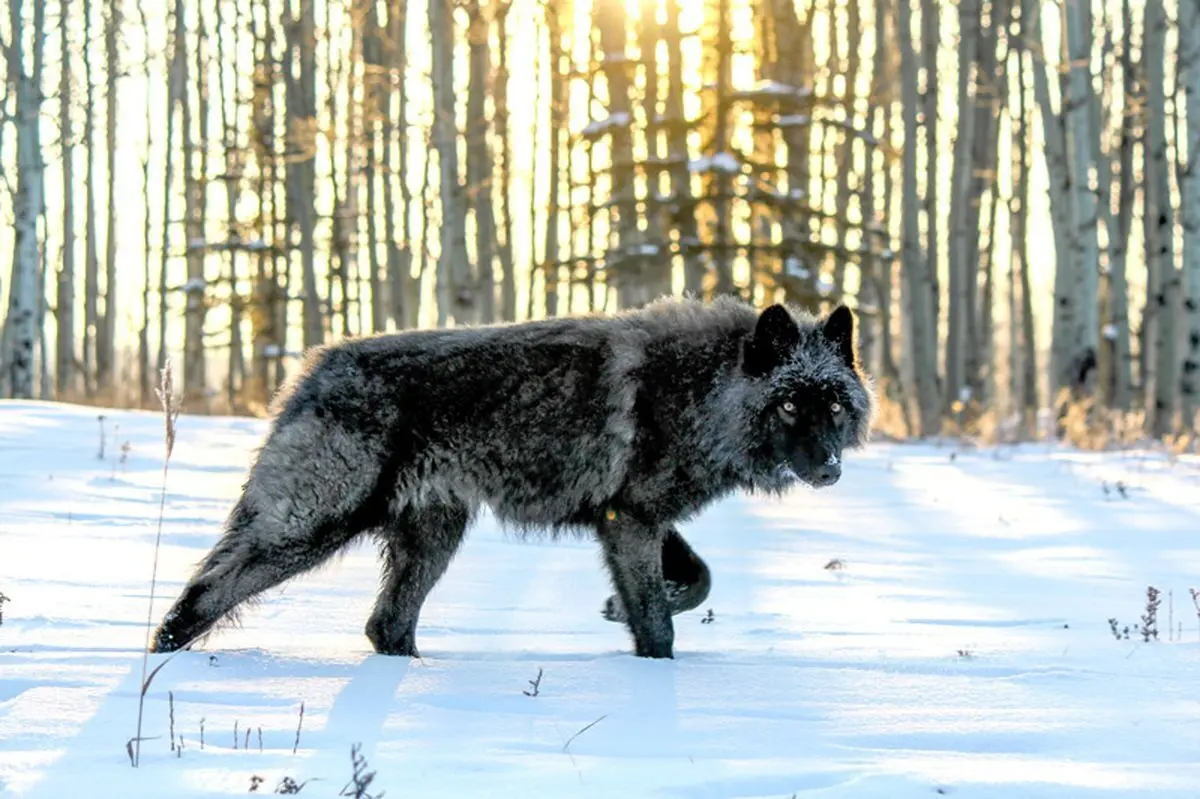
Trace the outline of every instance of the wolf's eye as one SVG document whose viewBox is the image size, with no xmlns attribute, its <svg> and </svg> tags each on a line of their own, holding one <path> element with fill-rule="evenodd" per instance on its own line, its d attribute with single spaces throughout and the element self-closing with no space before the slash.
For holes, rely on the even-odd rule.
<svg viewBox="0 0 1200 799">
<path fill-rule="evenodd" d="M 840 403 L 836 402 L 833 402 L 830 407 L 830 410 L 833 415 L 839 415 L 843 409 Z"/>
<path fill-rule="evenodd" d="M 782 405 L 782 409 L 787 413 L 794 414 L 796 410 L 796 406 L 790 401 L 785 401 Z"/>
</svg>

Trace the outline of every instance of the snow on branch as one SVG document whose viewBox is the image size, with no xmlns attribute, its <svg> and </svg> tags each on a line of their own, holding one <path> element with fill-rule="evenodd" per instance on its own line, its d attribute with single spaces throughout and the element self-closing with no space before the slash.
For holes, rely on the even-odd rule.
<svg viewBox="0 0 1200 799">
<path fill-rule="evenodd" d="M 626 112 L 618 112 L 606 118 L 591 121 L 581 130 L 580 134 L 583 138 L 594 139 L 616 128 L 627 127 L 632 123 L 632 116 Z"/>
<path fill-rule="evenodd" d="M 690 171 L 699 173 L 718 172 L 729 174 L 739 174 L 742 170 L 742 160 L 735 154 L 728 152 L 719 152 L 711 156 L 704 155 L 696 159 L 689 161 L 688 166 Z"/>
</svg>

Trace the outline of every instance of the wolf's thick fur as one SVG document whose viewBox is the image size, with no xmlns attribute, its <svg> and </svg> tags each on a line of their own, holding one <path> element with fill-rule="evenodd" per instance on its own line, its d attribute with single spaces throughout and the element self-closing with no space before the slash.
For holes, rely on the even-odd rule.
<svg viewBox="0 0 1200 799">
<path fill-rule="evenodd" d="M 503 523 L 530 529 L 595 531 L 616 590 L 605 614 L 628 623 L 638 656 L 672 657 L 674 634 L 671 613 L 700 604 L 708 590 L 708 570 L 674 528 L 735 489 L 779 492 L 800 480 L 819 487 L 837 482 L 843 450 L 864 443 L 874 405 L 870 389 L 855 363 L 852 314 L 841 306 L 822 321 L 776 304 L 761 313 L 731 298 L 710 303 L 664 299 L 645 308 L 610 316 L 578 317 L 474 328 L 408 332 L 349 341 L 311 354 L 305 374 L 281 397 L 272 430 L 254 464 L 222 538 L 206 557 L 157 631 L 153 649 L 166 652 L 188 645 L 259 593 L 323 562 L 358 536 L 371 533 L 381 540 L 385 579 L 365 633 L 380 653 L 416 656 L 415 630 L 422 604 L 453 558 L 477 509 L 486 504 Z"/>
</svg>

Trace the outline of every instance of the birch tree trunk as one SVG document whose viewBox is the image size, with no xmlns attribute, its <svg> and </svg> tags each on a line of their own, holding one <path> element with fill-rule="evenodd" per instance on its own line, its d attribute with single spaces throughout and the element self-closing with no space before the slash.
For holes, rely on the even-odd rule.
<svg viewBox="0 0 1200 799">
<path fill-rule="evenodd" d="M 541 131 L 543 99 L 542 66 L 542 38 L 543 20 L 535 10 L 533 21 L 534 52 L 532 59 L 532 72 L 535 85 L 529 144 L 531 163 L 528 181 L 530 201 L 528 212 L 528 291 L 526 299 L 526 319 L 535 319 L 536 279 L 538 272 L 544 273 L 544 257 L 538 258 L 538 220 L 540 211 L 537 192 L 539 171 L 538 164 L 542 155 Z M 512 208 L 510 186 L 503 191 L 505 199 L 505 234 L 507 239 L 508 257 L 512 259 Z M 507 108 L 505 114 L 505 137 L 506 159 L 511 159 L 512 151 L 511 142 L 508 138 Z M 511 180 L 511 160 L 507 160 L 506 183 Z M 505 90 L 505 104 L 507 107 L 507 90 Z M 503 71 L 507 76 L 507 65 Z"/>
<path fill-rule="evenodd" d="M 62 168 L 63 235 L 62 258 L 58 273 L 56 300 L 56 391 L 59 399 L 65 399 L 75 388 L 76 355 L 75 292 L 74 145 L 71 117 L 72 107 L 72 49 L 69 42 L 70 0 L 61 0 L 59 29 L 62 58 L 59 89 L 60 121 L 60 141 Z"/>
<path fill-rule="evenodd" d="M 306 348 L 320 344 L 324 338 L 324 318 L 315 269 L 315 186 L 317 121 L 316 116 L 316 40 L 314 0 L 299 0 L 299 13 L 294 16 L 289 7 L 287 29 L 289 57 L 284 67 L 287 99 L 287 193 L 289 217 L 299 233 L 303 291 L 302 312 L 303 344 Z"/>
<path fill-rule="evenodd" d="M 1099 256 L 1096 197 L 1090 185 L 1089 174 L 1096 160 L 1092 145 L 1089 115 L 1093 94 L 1090 66 L 1092 32 L 1086 25 L 1082 2 L 1063 2 L 1063 9 L 1069 64 L 1066 94 L 1063 99 L 1067 138 L 1073 216 L 1070 229 L 1075 268 L 1073 290 L 1064 295 L 1073 306 L 1068 310 L 1070 324 L 1067 343 L 1055 373 L 1060 386 L 1070 388 L 1075 397 L 1086 396 L 1094 392 L 1097 373 Z"/>
<path fill-rule="evenodd" d="M 8 351 L 4 353 L 10 397 L 31 400 L 34 396 L 34 348 L 38 337 L 37 314 L 38 303 L 39 249 L 37 222 L 43 203 L 43 166 L 39 143 L 38 127 L 41 98 L 40 69 L 26 70 L 24 54 L 24 28 L 22 0 L 11 0 L 10 13 L 11 40 L 7 47 L 9 79 L 16 83 L 17 187 L 13 205 L 14 250 L 6 320 Z M 33 55 L 35 65 L 41 58 L 44 45 L 44 5 L 38 1 L 34 6 Z"/>
<path fill-rule="evenodd" d="M 199 89 L 204 77 L 197 75 L 197 101 L 194 109 L 188 85 L 190 76 L 186 51 L 187 31 L 182 0 L 177 4 L 176 31 L 177 41 L 183 43 L 185 52 L 179 60 L 180 80 L 178 99 L 181 105 L 181 123 L 183 143 L 184 217 L 187 277 L 183 290 L 185 300 L 184 325 L 184 397 L 191 410 L 198 410 L 206 406 L 206 372 L 204 335 L 204 320 L 206 287 L 204 270 L 205 232 L 202 218 L 204 201 L 204 172 L 197 165 L 197 160 L 203 161 L 203 148 L 196 145 L 193 115 L 204 103 L 203 92 Z M 204 34 L 202 21 L 197 27 L 196 44 L 197 73 L 200 68 Z"/>
<path fill-rule="evenodd" d="M 609 226 L 617 231 L 616 246 L 606 248 L 605 258 L 607 278 L 615 284 L 618 306 L 622 309 L 641 305 L 653 298 L 639 277 L 641 258 L 636 249 L 639 242 L 632 144 L 632 110 L 630 102 L 630 63 L 626 53 L 627 23 L 624 0 L 601 0 L 595 5 L 594 22 L 599 34 L 600 64 L 607 86 L 611 165 L 611 206 L 616 214 L 615 224 Z"/>
<path fill-rule="evenodd" d="M 548 43 L 550 95 L 549 134 L 549 160 L 548 169 L 549 194 L 543 257 L 543 277 L 544 313 L 547 318 L 557 315 L 558 311 L 559 238 L 562 171 L 560 165 L 560 159 L 566 116 L 566 88 L 563 73 L 563 63 L 565 59 L 562 43 L 563 38 L 561 5 L 565 0 L 547 0 L 544 9 Z"/>
<path fill-rule="evenodd" d="M 1102 224 L 1105 233 L 1106 245 L 1103 252 L 1106 260 L 1107 280 L 1098 280 L 1097 328 L 1098 392 L 1101 403 L 1111 401 L 1111 388 L 1115 384 L 1114 355 L 1117 348 L 1112 337 L 1115 327 L 1109 315 L 1113 307 L 1112 294 L 1116 280 L 1113 275 L 1116 252 L 1121 240 L 1117 228 L 1118 222 L 1112 211 L 1113 165 L 1112 158 L 1115 136 L 1101 137 L 1109 126 L 1107 109 L 1111 108 L 1114 89 L 1112 85 L 1113 73 L 1110 68 L 1114 47 L 1112 27 L 1106 7 L 1101 16 L 1101 29 L 1103 33 L 1098 51 L 1103 90 L 1089 92 L 1088 123 L 1091 151 L 1094 157 L 1098 201 L 1096 205 L 1097 221 Z M 1084 31 L 1092 31 L 1094 26 L 1090 5 L 1084 3 L 1081 7 Z"/>
<path fill-rule="evenodd" d="M 151 321 L 150 299 L 153 288 L 151 275 L 152 227 L 150 169 L 151 155 L 153 151 L 154 135 L 152 112 L 154 107 L 152 95 L 147 90 L 144 107 L 144 122 L 147 133 L 146 146 L 141 159 L 143 210 L 143 270 L 142 319 L 138 339 L 138 372 L 139 400 L 142 407 L 146 407 L 151 401 L 153 380 L 151 376 L 149 341 Z M 136 5 L 144 41 L 142 76 L 146 86 L 152 85 L 151 36 L 144 0 L 138 0 Z"/>
<path fill-rule="evenodd" d="M 172 203 L 175 147 L 174 138 L 176 105 L 181 103 L 181 94 L 186 91 L 186 61 L 187 47 L 183 0 L 175 0 L 171 19 L 172 27 L 167 85 L 165 146 L 160 253 L 158 325 L 159 343 L 157 358 L 157 367 L 160 371 L 166 365 L 168 348 L 167 341 L 168 307 L 167 299 L 168 271 L 170 256 L 170 233 L 172 221 Z"/>
<path fill-rule="evenodd" d="M 997 177 L 999 173 L 997 155 L 1004 94 L 1000 87 L 1004 85 L 1003 61 L 998 58 L 1001 31 L 1008 22 L 1010 10 L 1007 0 L 993 0 L 990 9 L 990 24 L 979 31 L 976 64 L 976 95 L 972 111 L 977 118 L 973 126 L 972 162 L 968 205 L 965 209 L 967 238 L 965 274 L 967 304 L 963 313 L 966 330 L 963 384 L 967 390 L 963 393 L 979 405 L 987 404 L 985 370 L 990 371 L 991 302 L 992 296 L 992 253 L 995 249 L 994 222 Z M 982 216 L 985 194 L 992 200 L 988 205 L 992 219 L 984 225 Z M 987 234 L 987 247 L 980 247 L 985 230 Z M 983 278 L 982 293 L 979 285 Z"/>
<path fill-rule="evenodd" d="M 98 310 L 99 286 L 99 271 L 95 193 L 95 120 L 94 85 L 91 54 L 91 0 L 84 0 L 83 9 L 82 51 L 85 76 L 85 117 L 84 140 L 86 147 L 85 185 L 85 283 L 83 346 L 83 366 L 86 396 L 93 397 L 95 390 L 99 319 Z"/>
<path fill-rule="evenodd" d="M 889 313 L 884 307 L 882 285 L 884 266 L 890 262 L 875 255 L 875 242 L 881 221 L 876 211 L 876 180 L 879 172 L 887 170 L 887 156 L 878 152 L 877 148 L 867 148 L 861 204 L 864 241 L 862 286 L 858 300 L 860 315 L 864 317 L 859 334 L 859 350 L 867 371 L 882 374 L 882 358 L 875 357 L 881 352 L 882 326 Z M 888 54 L 886 33 L 888 5 L 886 0 L 875 0 L 873 4 L 874 42 L 868 105 L 866 109 L 867 130 L 881 141 L 888 139 L 879 128 L 886 128 L 889 79 L 887 73 Z M 881 375 L 888 379 L 891 375 Z"/>
<path fill-rule="evenodd" d="M 971 238 L 969 228 L 972 155 L 972 144 L 976 135 L 975 128 L 979 116 L 975 111 L 976 103 L 981 102 L 971 90 L 970 78 L 980 38 L 980 0 L 959 0 L 959 49 L 957 109 L 958 116 L 951 181 L 949 277 L 949 303 L 947 311 L 946 372 L 944 407 L 948 410 L 956 400 L 965 384 L 967 338 L 969 329 L 967 307 L 974 300 L 969 288 L 968 267 Z"/>
<path fill-rule="evenodd" d="M 724 154 L 730 145 L 730 104 L 729 99 L 732 89 L 732 64 L 734 55 L 731 30 L 730 0 L 717 0 L 717 20 L 715 110 L 713 145 L 717 152 Z M 732 293 L 734 289 L 732 278 L 732 263 L 735 250 L 731 214 L 731 200 L 733 193 L 733 178 L 724 170 L 713 170 L 712 175 L 716 198 L 714 205 L 716 218 L 714 231 L 716 280 L 713 290 L 715 296 Z"/>
<path fill-rule="evenodd" d="M 494 213 L 492 159 L 488 141 L 489 124 L 485 109 L 490 67 L 489 27 L 485 13 L 478 0 L 471 0 L 467 3 L 468 23 L 467 35 L 469 54 L 468 64 L 467 131 L 467 188 L 474 221 L 479 290 L 479 320 L 487 324 L 495 321 L 496 299 L 495 264 L 497 252 L 497 227 Z"/>
<path fill-rule="evenodd" d="M 940 404 L 937 363 L 937 333 L 933 299 L 934 283 L 927 259 L 921 250 L 918 212 L 920 205 L 917 190 L 918 107 L 917 68 L 913 44 L 910 0 L 899 0 L 899 12 L 897 16 L 897 37 L 901 59 L 901 83 L 904 124 L 903 175 L 903 263 L 906 311 L 909 321 L 911 358 L 918 413 L 917 435 L 922 437 L 938 434 L 940 425 Z"/>
<path fill-rule="evenodd" d="M 428 12 L 432 57 L 432 84 L 434 99 L 433 142 L 438 154 L 440 174 L 441 217 L 440 250 L 437 264 L 439 288 L 438 305 L 438 326 L 443 328 L 451 318 L 456 325 L 473 324 L 479 320 L 479 306 L 478 287 L 474 269 L 468 257 L 466 243 L 466 208 L 459 173 L 454 75 L 454 26 L 450 0 L 429 0 Z"/>
<path fill-rule="evenodd" d="M 377 204 L 377 198 L 380 193 L 380 162 L 386 166 L 387 151 L 389 146 L 388 123 L 390 93 L 388 85 L 391 79 L 386 52 L 392 44 L 385 45 L 384 32 L 380 19 L 378 3 L 370 3 L 365 10 L 365 29 L 362 35 L 363 86 L 363 143 L 366 159 L 364 174 L 366 186 L 367 257 L 369 272 L 371 333 L 383 332 L 386 325 L 386 301 L 383 277 L 385 263 L 380 260 L 380 236 Z M 384 188 L 386 212 L 384 243 L 389 263 L 394 245 L 390 192 Z M 392 177 L 384 168 L 382 178 L 383 187 L 390 185 Z"/>
<path fill-rule="evenodd" d="M 1063 387 L 1061 375 L 1070 350 L 1069 340 L 1074 330 L 1074 310 L 1078 300 L 1077 294 L 1079 278 L 1071 226 L 1075 216 L 1072 207 L 1071 177 L 1067 154 L 1066 136 L 1062 121 L 1052 106 L 1045 60 L 1034 50 L 1033 67 L 1034 94 L 1042 124 L 1052 228 L 1055 244 L 1054 316 L 1052 326 L 1050 400 L 1056 402 L 1058 390 Z M 1028 20 L 1030 30 L 1025 40 L 1036 43 L 1041 41 L 1040 3 L 1035 0 L 1023 0 L 1022 20 Z"/>
<path fill-rule="evenodd" d="M 687 131 L 683 96 L 682 51 L 680 24 L 680 0 L 666 0 L 666 24 L 663 30 L 667 53 L 668 91 L 665 107 L 665 123 L 667 127 L 668 157 L 670 161 L 672 210 L 679 232 L 679 240 L 684 262 L 684 291 L 691 296 L 701 296 L 705 269 L 699 244 L 699 232 L 692 195 L 691 178 L 688 166 Z"/>
<path fill-rule="evenodd" d="M 1025 65 L 1025 43 L 1031 24 L 1023 8 L 1021 16 L 1019 32 L 1014 41 L 1016 51 L 1017 71 L 1019 135 L 1015 135 L 1019 176 L 1016 188 L 1016 201 L 1020 207 L 1015 220 L 1013 239 L 1014 259 L 1019 265 L 1019 306 L 1016 310 L 1019 318 L 1019 391 L 1013 399 L 1020 411 L 1025 434 L 1032 436 L 1036 433 L 1036 415 L 1038 407 L 1037 365 L 1030 274 L 1030 256 L 1027 237 L 1030 201 L 1030 175 L 1033 165 L 1029 153 L 1032 134 L 1032 110 L 1028 106 L 1029 90 Z"/>
<path fill-rule="evenodd" d="M 1148 283 L 1147 312 L 1153 333 L 1147 340 L 1154 343 L 1154 374 L 1152 384 L 1153 410 L 1150 421 L 1152 434 L 1160 437 L 1172 431 L 1176 406 L 1176 392 L 1179 388 L 1176 337 L 1176 321 L 1181 279 L 1174 263 L 1174 228 L 1170 194 L 1170 168 L 1166 130 L 1164 59 L 1167 22 L 1162 0 L 1147 0 L 1145 11 L 1145 39 L 1143 49 L 1146 66 L 1147 101 L 1145 189 Z"/>
<path fill-rule="evenodd" d="M 1127 274 L 1127 256 L 1136 190 L 1133 158 L 1137 135 L 1135 128 L 1135 115 L 1129 105 L 1139 98 L 1132 50 L 1133 42 L 1132 32 L 1133 22 L 1130 0 L 1122 0 L 1122 26 L 1123 30 L 1121 59 L 1123 90 L 1126 106 L 1120 125 L 1118 204 L 1118 213 L 1114 229 L 1110 232 L 1112 257 L 1109 276 L 1109 323 L 1111 327 L 1107 336 L 1111 343 L 1111 384 L 1109 388 L 1108 407 L 1126 412 L 1131 408 L 1133 391 L 1131 339 L 1129 325 Z"/>
<path fill-rule="evenodd" d="M 512 141 L 510 136 L 508 90 L 510 77 L 508 64 L 509 54 L 508 18 L 512 8 L 512 0 L 499 0 L 495 12 L 496 33 L 498 46 L 497 65 L 493 86 L 494 110 L 493 129 L 498 148 L 499 172 L 498 198 L 501 218 L 498 247 L 499 264 L 501 271 L 501 305 L 500 318 L 505 321 L 516 321 L 517 297 L 512 243 L 513 235 L 513 208 L 511 200 L 513 157 Z M 529 231 L 531 245 L 530 262 L 535 262 L 532 243 L 536 232 L 536 225 L 531 223 Z M 536 190 L 536 157 L 532 165 L 534 173 L 530 182 L 532 199 Z M 533 114 L 536 119 L 541 112 L 539 102 L 535 99 Z M 540 47 L 540 37 L 535 35 L 535 47 Z M 535 146 L 537 137 L 535 126 L 532 138 Z M 531 208 L 537 207 L 531 200 Z"/>
<path fill-rule="evenodd" d="M 120 54 L 118 50 L 118 39 L 122 22 L 121 0 L 109 0 L 105 28 L 106 78 L 106 182 L 107 180 L 104 312 L 97 337 L 97 387 L 100 392 L 111 392 L 114 375 L 116 354 L 116 325 L 118 301 L 117 279 L 116 168 L 118 101 L 117 78 L 121 73 Z"/>
<path fill-rule="evenodd" d="M 388 267 L 392 317 L 397 327 L 401 329 L 416 327 L 419 321 L 420 299 L 420 279 L 411 276 L 413 255 L 412 236 L 412 221 L 413 199 L 409 181 L 409 132 L 407 78 L 407 52 L 406 40 L 408 4 L 406 0 L 392 0 L 388 10 L 389 40 L 392 44 L 393 54 L 392 62 L 397 73 L 397 116 L 395 129 L 397 168 L 388 172 L 399 181 L 402 208 L 399 244 L 395 242 L 394 236 L 389 232 L 389 249 Z M 390 178 L 384 196 L 389 231 L 395 216 L 391 209 Z"/>
<path fill-rule="evenodd" d="M 1182 360 L 1181 401 L 1182 421 L 1185 428 L 1195 431 L 1200 427 L 1200 301 L 1200 0 L 1179 0 L 1179 56 L 1178 67 L 1186 98 L 1187 134 L 1187 164 L 1180 181 L 1183 246 L 1184 310 L 1182 322 L 1184 334 L 1184 350 Z"/>
<path fill-rule="evenodd" d="M 924 199 L 927 238 L 926 253 L 927 269 L 932 286 L 933 324 L 936 332 L 940 315 L 941 298 L 940 294 L 939 221 L 941 214 L 938 204 L 938 172 L 940 143 L 938 139 L 938 52 L 941 35 L 940 27 L 939 0 L 921 0 L 921 23 L 922 33 L 921 56 L 925 70 L 925 85 L 922 113 L 926 136 L 926 156 L 925 165 L 926 181 Z M 849 45 L 853 48 L 858 45 L 852 40 Z"/>
<path fill-rule="evenodd" d="M 230 340 L 226 389 L 226 399 L 231 412 L 236 408 L 245 377 L 242 325 L 243 302 L 240 291 L 239 258 L 243 243 L 237 220 L 237 202 L 241 186 L 243 164 L 240 144 L 237 82 L 240 76 L 241 39 L 240 10 L 235 3 L 235 20 L 227 48 L 222 3 L 215 4 L 218 93 L 217 104 L 220 111 L 224 165 L 225 213 L 230 307 Z M 232 71 L 225 69 L 227 52 L 232 53 Z"/>
</svg>

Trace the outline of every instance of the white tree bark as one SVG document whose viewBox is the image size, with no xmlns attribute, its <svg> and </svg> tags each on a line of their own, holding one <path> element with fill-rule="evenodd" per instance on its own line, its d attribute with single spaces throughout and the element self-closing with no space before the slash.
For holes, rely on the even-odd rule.
<svg viewBox="0 0 1200 799">
<path fill-rule="evenodd" d="M 7 46 L 9 78 L 16 83 L 17 186 L 13 204 L 14 252 L 10 285 L 9 305 L 5 323 L 7 350 L 4 355 L 10 394 L 14 398 L 34 398 L 34 349 L 38 336 L 39 244 L 37 234 L 37 222 L 43 202 L 43 165 L 39 145 L 38 127 L 41 90 L 36 78 L 38 71 L 27 72 L 24 61 L 22 0 L 10 0 L 11 40 Z M 36 61 L 44 42 L 44 9 L 37 7 L 35 11 L 33 46 Z"/>
<path fill-rule="evenodd" d="M 901 82 L 904 125 L 903 176 L 903 262 L 905 298 L 910 333 L 912 373 L 918 408 L 918 436 L 936 435 L 939 431 L 940 413 L 937 362 L 937 333 L 934 315 L 933 277 L 930 273 L 928 261 L 921 249 L 918 216 L 920 204 L 917 194 L 917 117 L 919 104 L 916 60 L 913 44 L 910 0 L 899 0 L 898 39 L 901 58 Z"/>
<path fill-rule="evenodd" d="M 493 93 L 490 85 L 491 59 L 488 16 L 479 0 L 471 0 L 465 4 L 468 16 L 467 42 L 469 46 L 466 144 L 466 172 L 469 201 L 473 212 L 476 248 L 475 254 L 479 285 L 479 318 L 484 323 L 495 322 L 496 290 L 494 266 L 499 252 L 494 202 L 493 156 L 488 136 L 491 125 L 486 113 L 486 96 Z"/>
<path fill-rule="evenodd" d="M 1072 290 L 1066 295 L 1073 306 L 1069 309 L 1068 338 L 1056 371 L 1060 387 L 1069 387 L 1074 392 L 1089 393 L 1096 385 L 1099 326 L 1098 321 L 1099 255 L 1096 197 L 1090 185 L 1089 174 L 1097 156 L 1092 150 L 1093 139 L 1089 116 L 1093 93 L 1090 68 L 1092 32 L 1084 23 L 1091 16 L 1084 13 L 1082 0 L 1062 0 L 1069 64 L 1066 95 L 1063 99 L 1070 184 L 1073 200 L 1071 204 L 1072 217 L 1069 231 L 1075 271 Z"/>
<path fill-rule="evenodd" d="M 1118 213 L 1113 227 L 1109 229 L 1111 258 L 1108 290 L 1109 298 L 1109 322 L 1113 327 L 1108 335 L 1112 342 L 1111 382 L 1108 399 L 1110 407 L 1124 411 L 1130 410 L 1133 395 L 1132 356 L 1129 322 L 1129 302 L 1127 284 L 1127 256 L 1136 190 L 1134 179 L 1133 152 L 1136 139 L 1135 119 L 1132 114 L 1124 113 L 1120 128 L 1118 195 Z M 1122 0 L 1122 49 L 1121 57 L 1123 96 L 1130 99 L 1136 96 L 1135 67 L 1132 52 L 1132 34 L 1133 20 L 1130 0 Z"/>
<path fill-rule="evenodd" d="M 972 239 L 967 228 L 971 215 L 967 212 L 971 187 L 972 147 L 977 116 L 970 81 L 971 69 L 976 60 L 980 23 L 979 0 L 960 0 L 959 6 L 958 91 L 956 107 L 958 112 L 951 181 L 948 322 L 946 352 L 946 390 L 945 407 L 950 409 L 965 384 L 967 333 L 966 305 L 974 299 L 968 290 L 966 271 L 969 262 L 968 251 Z"/>
<path fill-rule="evenodd" d="M 438 326 L 443 327 L 451 317 L 458 326 L 478 322 L 479 304 L 475 273 L 469 260 L 466 245 L 466 204 L 459 175 L 454 74 L 454 24 L 450 0 L 428 0 L 428 17 L 432 54 L 432 85 L 435 107 L 433 127 L 433 142 L 439 156 L 442 218 L 437 273 L 438 297 Z"/>
<path fill-rule="evenodd" d="M 118 43 L 123 14 L 120 0 L 108 0 L 105 24 L 106 84 L 106 210 L 105 271 L 104 312 L 97 335 L 97 384 L 100 391 L 110 390 L 114 377 L 116 355 L 117 285 L 117 242 L 116 157 L 119 109 L 118 100 L 118 77 L 122 72 Z"/>
<path fill-rule="evenodd" d="M 74 146 L 71 122 L 72 96 L 71 52 L 68 36 L 70 20 L 69 0 L 62 0 L 60 11 L 60 46 L 62 53 L 59 90 L 60 120 L 60 143 L 62 158 L 62 172 L 63 232 L 62 259 L 58 272 L 56 303 L 56 385 L 59 398 L 63 398 L 75 388 L 74 379 L 76 362 L 75 341 L 75 222 L 73 193 L 74 189 Z"/>
<path fill-rule="evenodd" d="M 1034 94 L 1042 124 L 1052 227 L 1055 244 L 1054 310 L 1052 328 L 1050 398 L 1053 402 L 1061 385 L 1059 365 L 1065 360 L 1071 326 L 1072 294 L 1075 289 L 1077 271 L 1069 230 L 1074 214 L 1071 207 L 1074 198 L 1070 191 L 1070 171 L 1068 163 L 1065 132 L 1060 119 L 1053 109 L 1050 97 L 1046 63 L 1035 50 L 1033 62 Z M 1024 0 L 1022 18 L 1029 21 L 1030 29 L 1027 41 L 1036 43 L 1041 41 L 1040 4 L 1035 0 Z"/>
<path fill-rule="evenodd" d="M 1162 0 L 1146 0 L 1144 58 L 1146 65 L 1147 100 L 1145 190 L 1148 283 L 1146 317 L 1151 324 L 1149 342 L 1153 342 L 1154 374 L 1151 384 L 1153 409 L 1150 420 L 1152 433 L 1159 436 L 1169 433 L 1173 425 L 1178 384 L 1178 349 L 1176 345 L 1176 310 L 1179 298 L 1179 273 L 1174 264 L 1173 215 L 1170 198 L 1169 164 L 1166 134 L 1164 58 L 1167 21 Z"/>
<path fill-rule="evenodd" d="M 1195 431 L 1200 424 L 1197 414 L 1200 410 L 1200 0 L 1179 0 L 1179 57 L 1180 81 L 1185 88 L 1187 123 L 1187 165 L 1181 176 L 1181 212 L 1183 232 L 1184 310 L 1182 322 L 1184 331 L 1184 349 L 1182 361 L 1181 404 L 1184 426 Z"/>
</svg>

